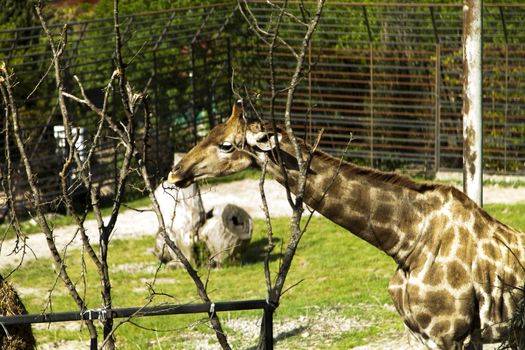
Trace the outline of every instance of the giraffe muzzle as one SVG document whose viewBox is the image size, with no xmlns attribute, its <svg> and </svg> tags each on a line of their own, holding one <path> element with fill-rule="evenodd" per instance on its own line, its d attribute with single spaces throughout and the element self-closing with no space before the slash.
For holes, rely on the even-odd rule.
<svg viewBox="0 0 525 350">
<path fill-rule="evenodd" d="M 183 175 L 173 169 L 168 175 L 168 180 L 167 178 L 168 183 L 172 184 L 180 188 L 185 188 L 192 184 L 194 181 L 192 177 L 187 177 L 181 176 Z"/>
</svg>

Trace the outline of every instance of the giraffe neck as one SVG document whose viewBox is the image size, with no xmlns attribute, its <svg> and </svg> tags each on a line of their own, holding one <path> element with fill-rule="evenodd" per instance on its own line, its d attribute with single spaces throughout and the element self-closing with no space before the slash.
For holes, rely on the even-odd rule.
<svg viewBox="0 0 525 350">
<path fill-rule="evenodd" d="M 416 233 L 421 231 L 423 223 L 424 191 L 435 185 L 419 184 L 396 174 L 384 173 L 345 162 L 317 150 L 313 156 L 307 178 L 304 202 L 324 216 L 390 255 L 400 266 L 404 265 L 417 240 Z M 292 193 L 297 194 L 297 179 L 299 174 L 291 145 L 284 143 L 281 146 L 281 156 L 288 171 L 288 179 Z M 275 158 L 269 157 L 268 172 L 284 186 L 285 180 Z"/>
</svg>

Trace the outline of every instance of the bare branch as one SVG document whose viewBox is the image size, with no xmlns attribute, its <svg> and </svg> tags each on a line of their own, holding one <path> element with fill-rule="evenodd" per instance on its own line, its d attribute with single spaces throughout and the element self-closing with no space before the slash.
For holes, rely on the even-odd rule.
<svg viewBox="0 0 525 350">
<path fill-rule="evenodd" d="M 268 245 L 264 263 L 264 267 L 266 283 L 267 290 L 268 296 L 269 296 L 272 289 L 272 285 L 270 265 L 270 256 L 272 252 L 275 247 L 273 240 L 273 229 L 264 187 L 264 184 L 266 176 L 267 166 L 267 158 L 264 164 L 262 170 L 259 182 L 259 188 L 265 216 L 265 220 L 267 228 L 267 237 Z"/>
<path fill-rule="evenodd" d="M 286 47 L 295 58 L 298 58 L 298 54 L 296 52 L 293 47 L 284 40 L 278 36 L 262 29 L 259 25 L 256 17 L 251 10 L 246 0 L 239 0 L 239 8 L 241 13 L 252 30 L 265 44 L 270 45 L 270 43 L 267 38 L 272 38 L 274 41 L 273 37 L 282 45 Z M 283 4 L 283 9 L 285 6 Z M 241 5 L 244 4 L 244 7 Z"/>
<path fill-rule="evenodd" d="M 296 22 L 306 27 L 308 26 L 308 23 L 305 21 L 307 20 L 302 20 L 300 19 L 292 13 L 288 11 L 283 11 L 284 15 L 290 18 Z M 278 5 L 269 0 L 266 0 L 266 3 L 270 5 L 272 7 L 281 11 L 285 9 L 285 6 L 281 7 Z"/>
<path fill-rule="evenodd" d="M 299 51 L 292 51 L 296 60 L 295 68 L 288 85 L 285 89 L 277 90 L 275 86 L 275 70 L 274 59 L 276 44 L 285 41 L 279 37 L 279 31 L 283 17 L 288 13 L 286 10 L 288 2 L 284 0 L 281 7 L 275 6 L 268 0 L 269 5 L 280 10 L 276 25 L 273 29 L 273 37 L 267 32 L 261 32 L 253 17 L 250 26 L 259 32 L 259 37 L 270 36 L 272 41 L 263 40 L 269 47 L 271 97 L 270 102 L 270 113 L 276 149 L 272 157 L 277 160 L 284 182 L 289 202 L 292 209 L 292 217 L 290 221 L 290 238 L 282 259 L 274 285 L 270 288 L 268 300 L 269 304 L 276 308 L 283 293 L 283 288 L 300 240 L 304 232 L 301 226 L 301 219 L 303 212 L 303 199 L 305 191 L 308 172 L 313 155 L 318 146 L 323 132 L 320 132 L 314 146 L 310 149 L 297 139 L 292 127 L 291 114 L 295 91 L 302 80 L 305 67 L 305 56 L 310 47 L 310 42 L 319 22 L 325 1 L 318 0 L 316 12 L 309 20 Z M 275 114 L 275 103 L 277 96 L 286 92 L 286 102 L 284 116 L 285 131 L 292 146 L 298 165 L 298 174 L 294 174 L 294 184 L 295 202 L 291 198 L 291 189 L 286 166 L 280 157 L 281 150 L 277 136 L 277 130 Z M 259 348 L 263 348 L 265 331 L 262 324 L 259 342 Z M 267 287 L 271 284 L 269 268 L 265 263 L 265 272 Z M 248 16 L 243 13 L 249 22 L 249 16 L 255 17 L 250 11 Z"/>
<path fill-rule="evenodd" d="M 114 81 L 118 76 L 118 72 L 116 69 L 112 74 L 110 79 L 107 85 L 106 85 L 102 109 L 97 108 L 94 103 L 92 103 L 86 95 L 84 88 L 82 84 L 75 74 L 74 78 L 78 85 L 82 95 L 83 99 L 81 99 L 67 92 L 63 92 L 63 95 L 77 102 L 85 105 L 94 112 L 101 118 L 103 118 L 112 130 L 116 134 L 122 139 L 126 139 L 126 134 L 118 127 L 107 113 L 107 103 L 109 96 L 109 92 L 112 91 L 112 85 Z"/>
<path fill-rule="evenodd" d="M 281 294 L 282 289 L 296 249 L 303 232 L 300 227 L 300 222 L 303 209 L 303 199 L 308 167 L 308 162 L 304 159 L 304 155 L 302 150 L 292 128 L 291 119 L 291 109 L 296 85 L 301 73 L 304 68 L 304 58 L 310 41 L 319 21 L 324 4 L 324 0 L 319 0 L 317 4 L 317 11 L 315 15 L 309 22 L 308 29 L 305 34 L 301 50 L 298 55 L 295 69 L 289 85 L 291 87 L 288 91 L 286 103 L 285 116 L 285 125 L 288 136 L 293 146 L 298 163 L 300 173 L 297 180 L 297 184 L 296 199 L 291 221 L 291 232 L 292 236 L 283 257 L 283 262 L 281 267 L 273 290 L 272 301 L 277 304 Z"/>
<path fill-rule="evenodd" d="M 59 272 L 61 278 L 67 287 L 73 299 L 81 310 L 85 310 L 85 302 L 79 294 L 69 275 L 55 244 L 53 233 L 42 210 L 41 195 L 40 189 L 37 185 L 36 176 L 33 171 L 26 151 L 25 145 L 21 137 L 21 131 L 17 106 L 14 98 L 10 76 L 4 64 L 0 70 L 0 72 L 3 76 L 5 89 L 7 93 L 15 141 L 23 163 L 29 185 L 31 189 L 32 200 L 36 213 L 36 217 L 39 224 L 45 235 L 47 243 L 53 258 L 55 266 Z M 86 321 L 92 339 L 96 344 L 96 329 L 91 321 Z"/>
</svg>

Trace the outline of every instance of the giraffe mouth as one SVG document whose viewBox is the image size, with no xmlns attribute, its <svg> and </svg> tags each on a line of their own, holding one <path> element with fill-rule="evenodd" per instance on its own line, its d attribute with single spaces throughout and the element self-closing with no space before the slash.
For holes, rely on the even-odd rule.
<svg viewBox="0 0 525 350">
<path fill-rule="evenodd" d="M 168 176 L 168 180 L 167 178 L 168 183 L 172 184 L 180 188 L 185 188 L 192 184 L 194 181 L 193 177 L 188 178 L 184 178 L 180 175 L 172 171 L 171 171 Z"/>
</svg>

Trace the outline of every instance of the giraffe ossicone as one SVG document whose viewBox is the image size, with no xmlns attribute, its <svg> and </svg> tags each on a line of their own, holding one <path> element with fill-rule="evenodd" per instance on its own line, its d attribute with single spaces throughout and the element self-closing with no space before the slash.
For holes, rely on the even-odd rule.
<svg viewBox="0 0 525 350">
<path fill-rule="evenodd" d="M 525 234 L 513 229 L 493 218 L 460 191 L 450 186 L 430 183 L 417 183 L 405 177 L 392 173 L 385 173 L 340 160 L 315 149 L 308 173 L 304 202 L 332 221 L 385 252 L 399 265 L 389 284 L 389 292 L 397 310 L 411 334 L 429 349 L 480 349 L 483 343 L 500 342 L 505 336 L 518 301 L 523 297 L 520 287 L 525 279 Z M 235 104 L 230 118 L 224 123 L 218 125 L 178 163 L 170 173 L 167 181 L 183 187 L 198 179 L 233 174 L 254 165 L 267 164 L 267 170 L 279 183 L 284 184 L 280 161 L 286 167 L 291 191 L 296 192 L 298 171 L 293 145 L 283 129 L 273 130 L 271 124 L 258 121 L 249 121 L 242 117 L 242 105 Z M 303 153 L 310 152 L 309 146 L 299 139 Z"/>
</svg>

